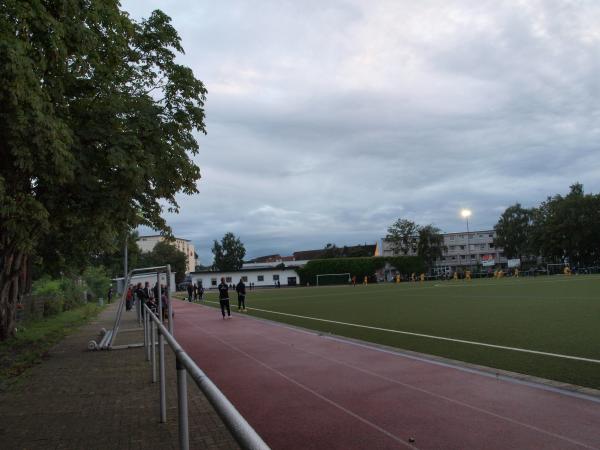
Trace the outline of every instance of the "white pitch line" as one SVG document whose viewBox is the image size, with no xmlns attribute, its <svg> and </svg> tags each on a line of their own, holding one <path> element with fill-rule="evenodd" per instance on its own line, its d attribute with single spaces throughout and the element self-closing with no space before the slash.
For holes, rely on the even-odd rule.
<svg viewBox="0 0 600 450">
<path fill-rule="evenodd" d="M 384 328 L 344 322 L 312 317 L 256 308 L 247 308 L 247 309 L 280 315 L 305 319 L 336 324 L 393 333 L 446 341 L 486 347 L 505 350 L 527 353 L 560 358 L 564 359 L 588 362 L 600 364 L 600 360 L 595 359 L 540 351 L 499 345 L 446 337 L 432 335 Z M 217 302 L 208 302 L 210 303 L 217 304 Z"/>
</svg>

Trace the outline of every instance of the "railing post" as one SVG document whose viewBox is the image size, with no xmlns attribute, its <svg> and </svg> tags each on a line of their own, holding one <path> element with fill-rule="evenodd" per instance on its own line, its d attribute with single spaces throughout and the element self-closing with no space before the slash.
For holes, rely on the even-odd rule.
<svg viewBox="0 0 600 450">
<path fill-rule="evenodd" d="M 189 450 L 189 440 L 188 417 L 188 408 L 187 385 L 187 371 L 179 359 L 176 359 L 177 382 L 178 392 L 179 431 L 179 435 L 180 449 L 185 450 Z"/>
<path fill-rule="evenodd" d="M 160 422 L 165 424 L 166 420 L 166 387 L 165 366 L 164 343 L 164 337 L 162 333 L 159 328 L 158 332 L 159 334 L 159 370 L 160 392 Z"/>
<path fill-rule="evenodd" d="M 145 310 L 144 319 L 144 346 L 146 357 L 146 361 L 150 361 L 150 357 L 149 336 L 149 325 L 152 321 L 151 320 L 148 316 L 147 312 Z"/>
<path fill-rule="evenodd" d="M 155 344 L 156 336 L 156 327 L 154 321 L 155 320 L 151 320 L 151 349 L 152 371 L 152 383 L 156 383 L 157 379 L 156 368 L 156 342 Z"/>
</svg>

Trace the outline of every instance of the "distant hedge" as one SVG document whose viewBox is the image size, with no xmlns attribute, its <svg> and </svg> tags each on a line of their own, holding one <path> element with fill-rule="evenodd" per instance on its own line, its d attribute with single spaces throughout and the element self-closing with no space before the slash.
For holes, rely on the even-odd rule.
<svg viewBox="0 0 600 450">
<path fill-rule="evenodd" d="M 323 274 L 349 273 L 357 278 L 360 283 L 365 276 L 372 278 L 376 271 L 383 268 L 387 262 L 398 270 L 402 274 L 420 273 L 425 271 L 425 265 L 422 259 L 416 256 L 399 256 L 397 257 L 369 257 L 347 258 L 338 258 L 314 260 L 309 261 L 305 266 L 297 269 L 300 279 L 301 284 L 304 285 L 308 282 L 312 285 L 316 284 L 316 275 Z"/>
</svg>

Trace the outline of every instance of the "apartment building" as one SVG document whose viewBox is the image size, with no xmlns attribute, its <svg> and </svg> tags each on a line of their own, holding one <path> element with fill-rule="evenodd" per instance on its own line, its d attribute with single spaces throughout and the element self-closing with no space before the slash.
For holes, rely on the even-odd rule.
<svg viewBox="0 0 600 450">
<path fill-rule="evenodd" d="M 470 267 L 480 266 L 484 268 L 503 267 L 507 267 L 507 259 L 504 254 L 502 249 L 494 245 L 495 230 L 483 230 L 477 231 L 453 233 L 447 233 L 443 234 L 446 249 L 441 258 L 436 260 L 435 269 L 438 272 L 451 272 L 457 269 L 463 269 Z M 391 243 L 384 238 L 381 240 L 382 256 L 395 256 Z M 414 252 L 410 252 L 409 255 L 414 255 Z"/>
<path fill-rule="evenodd" d="M 197 253 L 196 255 L 194 244 L 189 240 L 179 238 L 175 238 L 175 241 L 171 244 L 186 255 L 186 274 L 195 271 L 197 260 Z M 157 243 L 165 240 L 165 237 L 161 235 L 150 235 L 148 236 L 140 236 L 137 242 L 138 246 L 142 252 L 147 252 L 152 251 Z"/>
</svg>

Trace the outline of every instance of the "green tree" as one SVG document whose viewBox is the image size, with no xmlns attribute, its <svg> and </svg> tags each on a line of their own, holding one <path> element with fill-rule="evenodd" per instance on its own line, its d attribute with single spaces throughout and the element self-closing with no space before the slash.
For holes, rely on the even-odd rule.
<svg viewBox="0 0 600 450">
<path fill-rule="evenodd" d="M 518 258 L 522 259 L 524 256 L 532 254 L 532 229 L 534 213 L 532 209 L 523 208 L 518 202 L 516 204 L 509 207 L 503 212 L 494 228 L 496 235 L 494 239 L 494 246 L 501 247 L 508 258 Z"/>
<path fill-rule="evenodd" d="M 598 263 L 600 259 L 600 195 L 585 194 L 581 184 L 577 183 L 570 187 L 570 192 L 564 197 L 558 194 L 549 198 L 536 209 L 533 215 L 533 223 L 532 244 L 538 254 L 550 261 L 560 262 L 567 261 L 575 265 L 589 265 Z"/>
<path fill-rule="evenodd" d="M 417 244 L 420 227 L 416 223 L 406 219 L 399 219 L 388 228 L 388 233 L 386 237 L 386 240 L 391 243 L 393 250 L 395 254 L 407 255 L 412 253 L 414 254 L 417 250 Z"/>
<path fill-rule="evenodd" d="M 141 253 L 138 259 L 138 267 L 144 267 L 163 266 L 169 264 L 171 265 L 171 271 L 175 273 L 175 277 L 176 283 L 180 283 L 185 279 L 187 266 L 187 258 L 186 254 L 178 249 L 169 241 L 160 241 L 155 246 L 152 251 Z"/>
<path fill-rule="evenodd" d="M 230 271 L 242 269 L 243 259 L 246 253 L 243 243 L 232 233 L 230 232 L 225 234 L 220 243 L 215 239 L 212 250 L 214 257 L 214 261 L 213 265 L 216 270 L 223 271 Z"/>
<path fill-rule="evenodd" d="M 431 270 L 435 263 L 436 259 L 441 258 L 446 249 L 443 236 L 440 229 L 432 225 L 425 225 L 427 226 L 420 227 L 418 233 L 417 254 L 423 261 L 428 269 Z"/>
<path fill-rule="evenodd" d="M 147 20 L 135 22 L 120 8 L 118 0 L 89 0 L 85 2 L 70 0 L 5 0 L 0 15 L 0 279 L 0 341 L 14 333 L 15 302 L 24 289 L 29 258 L 36 254 L 42 257 L 45 265 L 59 271 L 66 267 L 84 267 L 91 256 L 110 249 L 116 237 L 142 224 L 171 233 L 161 214 L 165 205 L 169 211 L 178 212 L 176 193 L 196 194 L 200 171 L 189 155 L 197 153 L 198 147 L 193 132 L 205 132 L 203 108 L 206 90 L 190 69 L 175 62 L 176 52 L 183 52 L 178 34 L 164 13 L 155 10 Z"/>
</svg>

